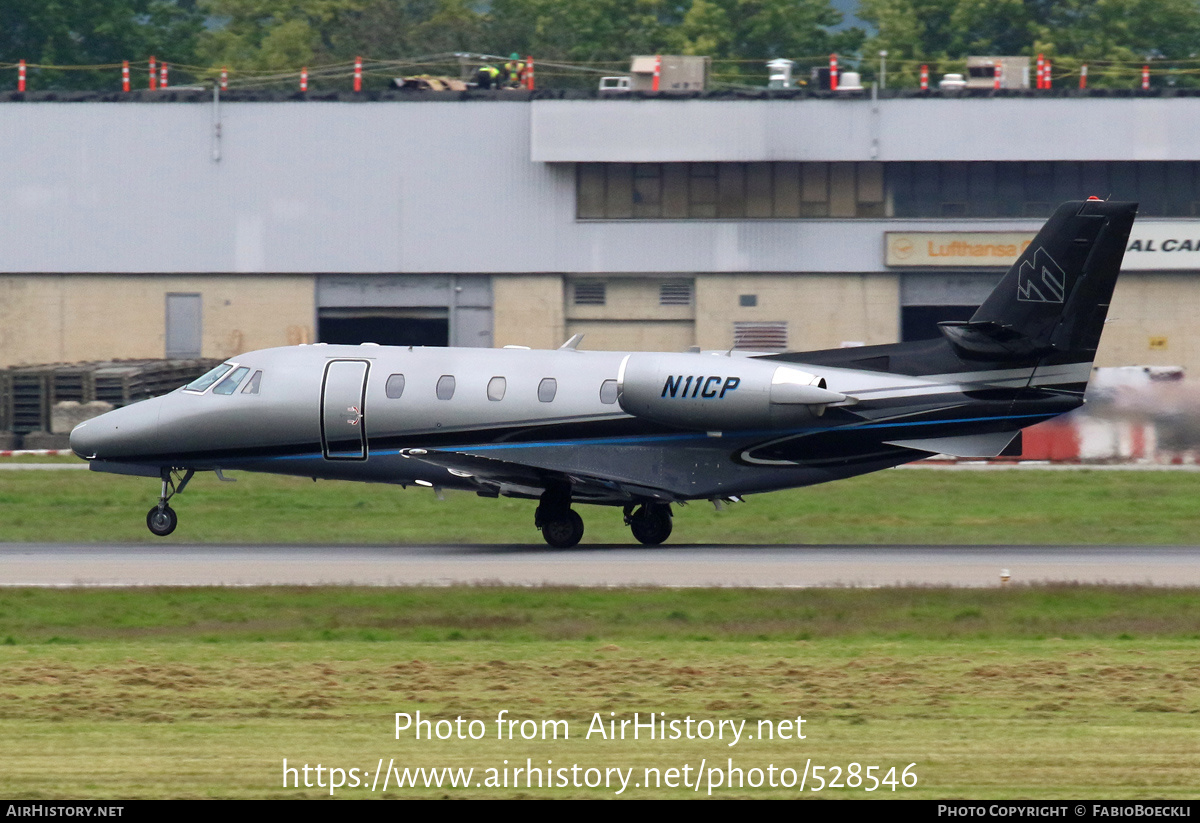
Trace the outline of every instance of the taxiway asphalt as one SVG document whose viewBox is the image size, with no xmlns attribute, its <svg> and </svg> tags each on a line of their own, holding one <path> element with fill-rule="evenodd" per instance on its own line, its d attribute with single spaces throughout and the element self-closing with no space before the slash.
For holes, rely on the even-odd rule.
<svg viewBox="0 0 1200 823">
<path fill-rule="evenodd" d="M 1005 570 L 1013 584 L 1060 583 L 1172 586 L 1200 586 L 1200 546 L 1101 546 L 732 546 L 670 545 L 657 548 L 593 545 L 560 551 L 540 546 L 504 545 L 438 546 L 240 546 L 69 544 L 4 544 L 0 546 L 0 586 L 222 586 L 330 584 L 384 586 L 476 584 L 505 585 L 798 587 L 919 585 L 924 586 L 997 587 Z"/>
</svg>

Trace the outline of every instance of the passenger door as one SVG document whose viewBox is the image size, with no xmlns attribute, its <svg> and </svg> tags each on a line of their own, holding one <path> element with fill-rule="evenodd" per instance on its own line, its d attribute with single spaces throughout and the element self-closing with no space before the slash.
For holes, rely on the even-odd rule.
<svg viewBox="0 0 1200 823">
<path fill-rule="evenodd" d="M 321 437 L 324 457 L 329 460 L 366 460 L 368 455 L 365 409 L 366 384 L 369 371 L 369 362 L 358 360 L 333 360 L 327 364 L 322 385 L 321 408 Z"/>
</svg>

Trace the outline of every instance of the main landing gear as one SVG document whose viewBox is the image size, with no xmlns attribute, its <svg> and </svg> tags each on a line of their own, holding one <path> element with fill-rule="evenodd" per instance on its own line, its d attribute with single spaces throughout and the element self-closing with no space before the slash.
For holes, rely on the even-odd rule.
<svg viewBox="0 0 1200 823">
<path fill-rule="evenodd" d="M 660 545 L 671 535 L 673 525 L 670 505 L 665 503 L 646 503 L 634 510 L 634 505 L 625 506 L 625 524 L 629 526 L 635 539 L 644 545 Z"/>
<path fill-rule="evenodd" d="M 157 536 L 167 536 L 175 530 L 178 522 L 177 514 L 168 504 L 169 500 L 176 494 L 182 492 L 194 474 L 194 470 L 188 469 L 180 478 L 176 472 L 169 468 L 163 468 L 161 472 L 162 482 L 162 490 L 158 504 L 148 512 L 146 520 L 148 529 Z"/>
<path fill-rule="evenodd" d="M 542 533 L 543 538 L 550 546 L 561 549 L 571 548 L 579 543 L 584 533 L 584 524 L 578 513 L 571 509 L 571 499 L 569 486 L 549 487 L 542 495 L 535 513 L 535 525 Z M 673 524 L 671 507 L 668 503 L 648 502 L 640 505 L 631 504 L 624 507 L 624 522 L 630 528 L 635 539 L 643 545 L 654 546 L 661 544 L 671 535 Z"/>
<path fill-rule="evenodd" d="M 571 501 L 569 487 L 549 487 L 542 495 L 535 513 L 535 526 L 541 530 L 543 538 L 551 547 L 563 549 L 570 548 L 578 544 L 584 534 L 584 525 L 580 515 L 569 507 Z"/>
</svg>

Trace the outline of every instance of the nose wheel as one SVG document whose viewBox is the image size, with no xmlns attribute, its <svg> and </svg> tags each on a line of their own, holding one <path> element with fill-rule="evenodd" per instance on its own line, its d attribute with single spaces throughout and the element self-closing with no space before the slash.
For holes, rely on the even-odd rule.
<svg viewBox="0 0 1200 823">
<path fill-rule="evenodd" d="M 194 470 L 189 469 L 177 479 L 178 472 L 174 472 L 171 468 L 167 467 L 161 470 L 162 488 L 158 504 L 147 513 L 146 522 L 148 529 L 157 536 L 167 536 L 175 530 L 178 522 L 177 514 L 169 505 L 169 500 L 176 494 L 182 492 L 194 474 Z"/>
<path fill-rule="evenodd" d="M 148 513 L 146 520 L 148 529 L 157 536 L 167 536 L 175 530 L 178 520 L 176 512 L 169 506 L 165 505 L 153 507 Z"/>
</svg>

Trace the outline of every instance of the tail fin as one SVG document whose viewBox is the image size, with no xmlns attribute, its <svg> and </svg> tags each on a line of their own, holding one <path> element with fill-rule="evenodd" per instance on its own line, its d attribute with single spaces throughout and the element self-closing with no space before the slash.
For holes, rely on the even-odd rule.
<svg viewBox="0 0 1200 823">
<path fill-rule="evenodd" d="M 1091 200 L 1069 202 L 1060 206 L 970 320 L 939 323 L 944 334 L 963 356 L 973 359 L 1002 361 L 1054 355 L 1057 362 L 1091 362 L 1097 347 L 1130 232 L 1137 210 L 1137 203 Z"/>
</svg>

